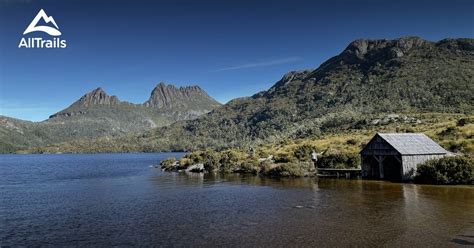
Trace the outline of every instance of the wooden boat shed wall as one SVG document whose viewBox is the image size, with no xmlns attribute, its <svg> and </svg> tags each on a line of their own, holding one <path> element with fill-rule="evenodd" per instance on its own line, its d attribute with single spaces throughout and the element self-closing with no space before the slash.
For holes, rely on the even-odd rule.
<svg viewBox="0 0 474 248">
<path fill-rule="evenodd" d="M 377 133 L 361 151 L 362 176 L 368 178 L 385 179 L 395 181 L 409 180 L 413 179 L 418 165 L 428 160 L 440 158 L 446 156 L 449 152 L 443 148 L 434 141 L 424 134 L 420 133 Z"/>
</svg>

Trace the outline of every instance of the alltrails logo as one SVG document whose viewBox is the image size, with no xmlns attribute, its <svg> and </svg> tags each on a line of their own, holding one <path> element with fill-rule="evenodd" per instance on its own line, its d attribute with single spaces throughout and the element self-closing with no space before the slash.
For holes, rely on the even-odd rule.
<svg viewBox="0 0 474 248">
<path fill-rule="evenodd" d="M 23 35 L 30 33 L 39 31 L 46 33 L 51 36 L 61 36 L 61 33 L 57 24 L 52 16 L 48 16 L 42 8 L 23 33 Z M 66 48 L 67 44 L 66 45 L 66 40 L 63 40 L 59 37 L 55 37 L 52 39 L 44 39 L 41 37 L 34 37 L 24 38 L 23 36 L 17 48 Z M 55 26 L 38 25 L 38 23 L 41 19 L 46 24 L 51 24 Z"/>
</svg>

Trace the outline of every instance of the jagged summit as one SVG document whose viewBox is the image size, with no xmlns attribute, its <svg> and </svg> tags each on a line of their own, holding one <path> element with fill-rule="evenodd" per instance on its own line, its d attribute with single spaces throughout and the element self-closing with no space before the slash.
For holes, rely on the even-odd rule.
<svg viewBox="0 0 474 248">
<path fill-rule="evenodd" d="M 129 104 L 124 102 L 111 106 L 101 104 L 75 107 L 71 106 L 63 111 L 67 117 L 53 118 L 39 123 L 23 124 L 25 128 L 21 135 L 3 138 L 10 147 L 28 147 L 68 141 L 80 138 L 112 137 L 112 143 L 98 140 L 85 145 L 94 145 L 98 151 L 149 151 L 188 150 L 212 147 L 220 149 L 231 147 L 247 147 L 254 144 L 268 144 L 302 137 L 317 136 L 322 132 L 331 132 L 366 125 L 371 115 L 377 116 L 389 113 L 461 113 L 472 114 L 474 110 L 473 86 L 474 38 L 446 39 L 436 42 L 427 41 L 416 37 L 407 37 L 393 40 L 357 40 L 352 42 L 341 52 L 320 65 L 317 69 L 291 72 L 285 75 L 271 89 L 246 98 L 235 99 L 205 115 L 201 114 L 219 104 L 198 87 L 192 86 L 180 88 L 162 83 L 158 84 L 145 104 Z M 79 102 L 92 103 L 103 103 L 110 97 L 100 88 L 85 95 Z M 133 134 L 130 139 L 116 139 L 112 136 L 131 132 L 140 133 L 138 137 Z M 54 147 L 55 152 L 62 151 L 64 146 Z M 142 133 L 155 126 L 159 128 L 150 132 Z M 84 147 L 81 151 L 90 151 L 91 147 Z M 167 126 L 177 121 L 175 125 Z"/>
<path fill-rule="evenodd" d="M 474 44 L 472 39 L 444 39 L 437 42 L 433 42 L 414 36 L 409 36 L 391 40 L 383 39 L 359 39 L 351 42 L 343 52 L 337 57 L 347 64 L 359 63 L 368 61 L 375 62 L 382 60 L 397 59 L 421 50 L 425 53 L 427 53 L 438 50 L 438 52 L 444 50 L 451 53 L 457 53 L 467 55 L 472 54 L 474 50 Z"/>
<path fill-rule="evenodd" d="M 88 109 L 94 106 L 117 106 L 121 104 L 121 101 L 115 96 L 111 96 L 106 93 L 100 86 L 82 96 L 81 98 L 72 104 L 67 108 L 50 116 L 49 118 L 62 117 L 67 117 L 81 115 L 88 113 Z"/>
<path fill-rule="evenodd" d="M 404 37 L 397 39 L 392 40 L 382 39 L 375 40 L 367 39 L 359 39 L 354 41 L 350 43 L 346 49 L 342 52 L 341 56 L 345 62 L 356 62 L 367 59 L 370 60 L 384 58 L 394 58 L 401 57 L 408 53 L 411 49 L 415 48 L 419 48 L 425 46 L 430 46 L 434 43 L 425 40 L 418 37 Z"/>
<path fill-rule="evenodd" d="M 130 133 L 139 133 L 157 127 L 167 126 L 177 121 L 194 119 L 213 110 L 220 105 L 198 86 L 177 87 L 163 83 L 160 83 L 154 88 L 149 100 L 144 103 L 132 103 L 125 101 L 120 101 L 117 96 L 112 96 L 106 93 L 103 88 L 99 87 L 85 94 L 68 107 L 50 116 L 49 120 L 43 121 L 40 125 L 45 129 L 40 131 L 53 134 L 49 136 L 52 141 L 38 141 L 41 142 L 61 142 L 76 139 L 86 138 L 86 139 L 106 136 L 110 137 Z M 0 129 L 5 124 L 0 123 Z"/>
<path fill-rule="evenodd" d="M 176 86 L 172 84 L 168 84 L 164 82 L 160 82 L 154 89 L 152 92 L 152 96 L 154 92 L 167 89 L 171 91 L 178 91 L 183 93 L 184 94 L 202 93 L 206 95 L 208 94 L 206 93 L 197 85 L 186 86 L 177 88 Z"/>
<path fill-rule="evenodd" d="M 391 71 L 415 62 L 414 58 L 422 59 L 429 63 L 434 58 L 452 56 L 474 56 L 474 39 L 463 38 L 461 39 L 444 39 L 437 42 L 428 41 L 418 37 L 411 36 L 391 40 L 383 39 L 359 39 L 352 42 L 338 55 L 331 58 L 322 64 L 316 69 L 304 75 L 300 75 L 299 78 L 304 78 L 313 82 L 320 82 L 321 78 L 326 83 L 330 82 L 330 75 L 334 75 L 334 71 L 351 70 L 357 70 L 365 76 L 371 74 L 375 70 L 380 70 Z M 285 85 L 290 83 L 286 81 Z"/>
<path fill-rule="evenodd" d="M 391 40 L 385 39 L 358 39 L 351 42 L 341 53 L 326 61 L 317 69 L 308 70 L 292 71 L 286 74 L 272 87 L 268 91 L 260 95 L 267 95 L 272 93 L 277 89 L 288 85 L 295 81 L 309 80 L 315 82 L 327 76 L 327 72 L 330 72 L 350 66 L 364 70 L 378 63 L 386 63 L 403 57 L 414 51 L 421 50 L 428 51 L 437 45 L 447 41 L 445 40 L 435 43 L 413 36 Z M 458 42 L 457 39 L 451 42 Z"/>
<path fill-rule="evenodd" d="M 120 103 L 119 99 L 115 96 L 111 96 L 106 93 L 101 87 L 99 87 L 81 97 L 75 104 L 79 104 L 86 107 L 92 105 L 116 105 Z"/>
<path fill-rule="evenodd" d="M 188 107 L 193 108 L 196 104 L 213 106 L 217 106 L 221 105 L 212 98 L 203 90 L 197 85 L 182 87 L 177 88 L 176 86 L 160 82 L 153 90 L 151 94 L 149 99 L 143 104 L 147 107 L 151 107 L 168 109 Z"/>
<path fill-rule="evenodd" d="M 197 85 L 183 87 L 179 87 L 161 82 L 153 90 L 148 100 L 142 104 L 134 104 L 119 100 L 118 97 L 108 95 L 100 86 L 84 95 L 69 107 L 55 114 L 50 116 L 50 118 L 61 117 L 66 117 L 90 114 L 93 112 L 98 116 L 103 116 L 100 112 L 108 109 L 113 110 L 115 114 L 132 109 L 139 112 L 146 109 L 164 114 L 166 112 L 170 115 L 179 115 L 173 119 L 193 119 L 200 115 L 208 112 L 221 105 L 212 98 L 203 90 Z"/>
<path fill-rule="evenodd" d="M 412 113 L 445 112 L 472 113 L 474 100 L 472 79 L 474 75 L 472 68 L 474 60 L 474 39 L 448 39 L 433 43 L 413 36 L 392 40 L 357 40 L 351 43 L 339 54 L 329 59 L 314 70 L 296 71 L 285 74 L 270 90 L 261 92 L 251 97 L 233 100 L 222 107 L 193 121 L 182 123 L 147 134 L 146 139 L 161 145 L 159 149 L 191 149 L 188 147 L 214 147 L 221 150 L 230 147 L 248 147 L 251 143 L 262 144 L 315 135 L 327 131 L 332 132 L 349 128 L 356 128 L 366 122 L 367 116 L 391 113 Z"/>
</svg>

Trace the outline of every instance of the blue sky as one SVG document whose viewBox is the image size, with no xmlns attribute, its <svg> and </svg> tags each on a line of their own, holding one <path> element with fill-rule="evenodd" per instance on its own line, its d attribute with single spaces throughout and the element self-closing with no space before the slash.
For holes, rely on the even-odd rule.
<svg viewBox="0 0 474 248">
<path fill-rule="evenodd" d="M 445 38 L 474 37 L 474 1 L 466 0 L 426 1 L 340 0 L 309 1 L 255 0 L 202 1 L 180 0 L 130 0 L 66 1 L 0 0 L 0 114 L 27 120 L 39 121 L 66 107 L 84 94 L 99 86 L 122 100 L 138 103 L 145 101 L 158 82 L 163 81 L 180 86 L 197 84 L 222 103 L 236 97 L 247 96 L 269 88 L 288 71 L 319 67 L 322 62 L 339 53 L 352 41 L 359 38 L 396 38 L 404 36 L 417 36 L 434 41 Z M 33 49 L 17 48 L 23 32 L 41 8 L 49 15 L 53 16 L 62 34 L 61 39 L 67 40 L 67 49 Z"/>
</svg>

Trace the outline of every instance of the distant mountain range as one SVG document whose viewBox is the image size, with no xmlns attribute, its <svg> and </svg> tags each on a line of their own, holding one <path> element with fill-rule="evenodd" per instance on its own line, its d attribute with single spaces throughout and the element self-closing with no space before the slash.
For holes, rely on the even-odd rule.
<svg viewBox="0 0 474 248">
<path fill-rule="evenodd" d="M 338 55 L 326 61 L 318 69 L 291 72 L 287 74 L 270 89 L 247 98 L 237 99 L 195 120 L 180 122 L 168 127 L 159 128 L 147 133 L 140 143 L 150 143 L 156 145 L 156 149 L 182 148 L 189 150 L 211 147 L 222 148 L 232 146 L 244 146 L 256 143 L 278 142 L 288 138 L 304 137 L 332 128 L 347 128 L 348 124 L 362 123 L 368 115 L 380 113 L 456 112 L 463 113 L 473 113 L 474 107 L 474 39 L 446 39 L 435 43 L 416 37 L 407 37 L 394 40 L 369 40 L 365 39 L 353 41 Z"/>
<path fill-rule="evenodd" d="M 216 108 L 212 111 L 196 119 L 185 118 L 170 125 L 153 128 L 139 135 L 128 135 L 117 137 L 104 137 L 97 139 L 79 139 L 66 143 L 53 145 L 33 151 L 65 152 L 110 151 L 141 151 L 192 150 L 210 147 L 214 148 L 239 147 L 263 143 L 281 142 L 286 139 L 312 136 L 322 132 L 344 128 L 356 128 L 367 123 L 369 116 L 385 113 L 421 113 L 432 112 L 472 114 L 474 109 L 474 39 L 446 39 L 435 43 L 416 37 L 406 37 L 393 40 L 370 40 L 364 39 L 353 41 L 338 55 L 326 61 L 316 69 L 290 72 L 268 90 L 256 94 L 250 97 L 235 99 L 224 105 Z M 161 96 L 157 102 L 151 99 L 144 106 L 175 106 L 179 103 L 164 103 Z M 56 119 L 66 113 L 77 113 L 81 110 L 72 109 L 55 114 Z M 106 103 L 119 101 L 110 97 Z M 94 116 L 90 122 L 101 116 Z M 129 113 L 142 113 L 134 110 Z"/>
<path fill-rule="evenodd" d="M 84 138 L 94 138 L 104 136 L 115 136 L 127 133 L 139 133 L 152 128 L 165 126 L 177 121 L 194 119 L 203 114 L 207 113 L 221 105 L 198 86 L 178 87 L 160 82 L 153 90 L 148 100 L 142 104 L 135 104 L 119 100 L 117 96 L 109 96 L 102 88 L 98 88 L 86 94 L 67 108 L 50 116 L 48 120 L 40 122 L 31 122 L 5 117 L 0 117 L 0 150 L 5 151 L 12 151 L 25 148 Z"/>
</svg>

